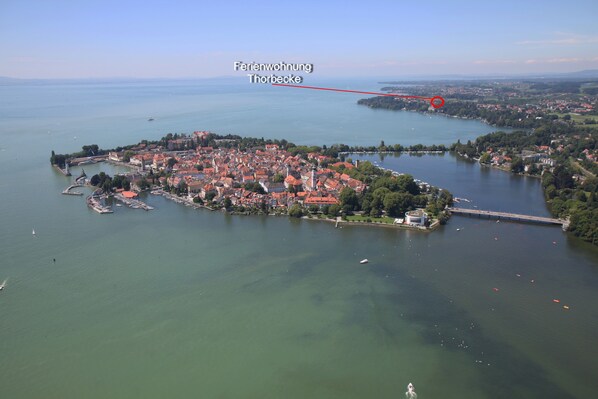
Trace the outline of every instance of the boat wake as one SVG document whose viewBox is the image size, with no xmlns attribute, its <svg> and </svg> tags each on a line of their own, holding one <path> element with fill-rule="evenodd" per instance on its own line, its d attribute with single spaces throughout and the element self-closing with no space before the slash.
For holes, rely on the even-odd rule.
<svg viewBox="0 0 598 399">
<path fill-rule="evenodd" d="M 405 394 L 406 399 L 416 399 L 417 397 L 417 393 L 416 395 L 415 389 L 412 383 L 409 383 L 407 387 L 407 391 Z"/>
</svg>

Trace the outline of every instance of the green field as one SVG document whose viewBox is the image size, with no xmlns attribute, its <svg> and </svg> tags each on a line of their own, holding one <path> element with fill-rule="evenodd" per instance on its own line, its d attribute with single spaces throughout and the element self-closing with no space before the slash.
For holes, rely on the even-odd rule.
<svg viewBox="0 0 598 399">
<path fill-rule="evenodd" d="M 596 128 L 598 128 L 598 117 L 597 115 L 583 115 L 571 113 L 568 114 L 569 115 L 571 116 L 571 120 L 580 125 Z M 587 119 L 592 119 L 597 122 L 596 124 L 589 124 L 587 125 L 583 122 Z M 567 114 L 559 113 L 554 113 L 554 115 L 556 115 L 561 119 Z"/>
<path fill-rule="evenodd" d="M 354 222 L 355 221 L 362 222 L 383 223 L 390 224 L 394 224 L 394 222 L 395 218 L 387 217 L 386 216 L 380 217 L 374 217 L 358 215 L 350 215 L 352 216 L 347 216 L 347 220 L 350 221 Z"/>
</svg>

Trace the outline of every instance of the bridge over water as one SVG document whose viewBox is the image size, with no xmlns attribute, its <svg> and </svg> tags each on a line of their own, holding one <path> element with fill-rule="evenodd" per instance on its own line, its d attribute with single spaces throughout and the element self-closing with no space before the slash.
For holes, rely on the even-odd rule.
<svg viewBox="0 0 598 399">
<path fill-rule="evenodd" d="M 544 224 L 561 225 L 565 231 L 569 224 L 569 220 L 520 214 L 484 210 L 450 207 L 445 208 L 453 214 L 458 214 L 470 216 L 485 217 L 493 219 L 514 221 L 519 222 L 537 223 Z"/>
</svg>

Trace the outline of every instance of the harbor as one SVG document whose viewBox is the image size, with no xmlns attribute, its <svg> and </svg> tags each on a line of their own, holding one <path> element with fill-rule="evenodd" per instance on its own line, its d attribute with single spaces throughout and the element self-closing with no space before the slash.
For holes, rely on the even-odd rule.
<svg viewBox="0 0 598 399">
<path fill-rule="evenodd" d="M 113 198 L 123 203 L 129 207 L 133 209 L 142 209 L 146 211 L 152 210 L 155 209 L 151 206 L 142 201 L 136 199 L 132 197 L 128 197 L 123 193 L 118 193 L 114 194 Z"/>
<path fill-rule="evenodd" d="M 108 206 L 103 205 L 101 201 L 104 198 L 99 193 L 97 189 L 93 194 L 87 197 L 86 202 L 88 206 L 93 210 L 101 214 L 106 214 L 113 213 L 113 210 Z"/>
<path fill-rule="evenodd" d="M 177 196 L 167 192 L 161 189 L 156 189 L 149 192 L 153 195 L 158 195 L 162 196 L 179 204 L 198 209 L 202 208 L 207 209 L 213 211 L 214 209 L 210 207 L 197 203 L 193 202 L 192 200 Z"/>
</svg>

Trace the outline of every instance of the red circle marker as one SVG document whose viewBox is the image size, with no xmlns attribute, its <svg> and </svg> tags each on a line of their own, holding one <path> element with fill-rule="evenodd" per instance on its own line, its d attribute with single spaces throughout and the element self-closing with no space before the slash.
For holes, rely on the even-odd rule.
<svg viewBox="0 0 598 399">
<path fill-rule="evenodd" d="M 442 107 L 445 103 L 445 101 L 443 97 L 439 96 L 435 96 L 430 99 L 430 104 L 433 108 L 437 109 Z"/>
</svg>

